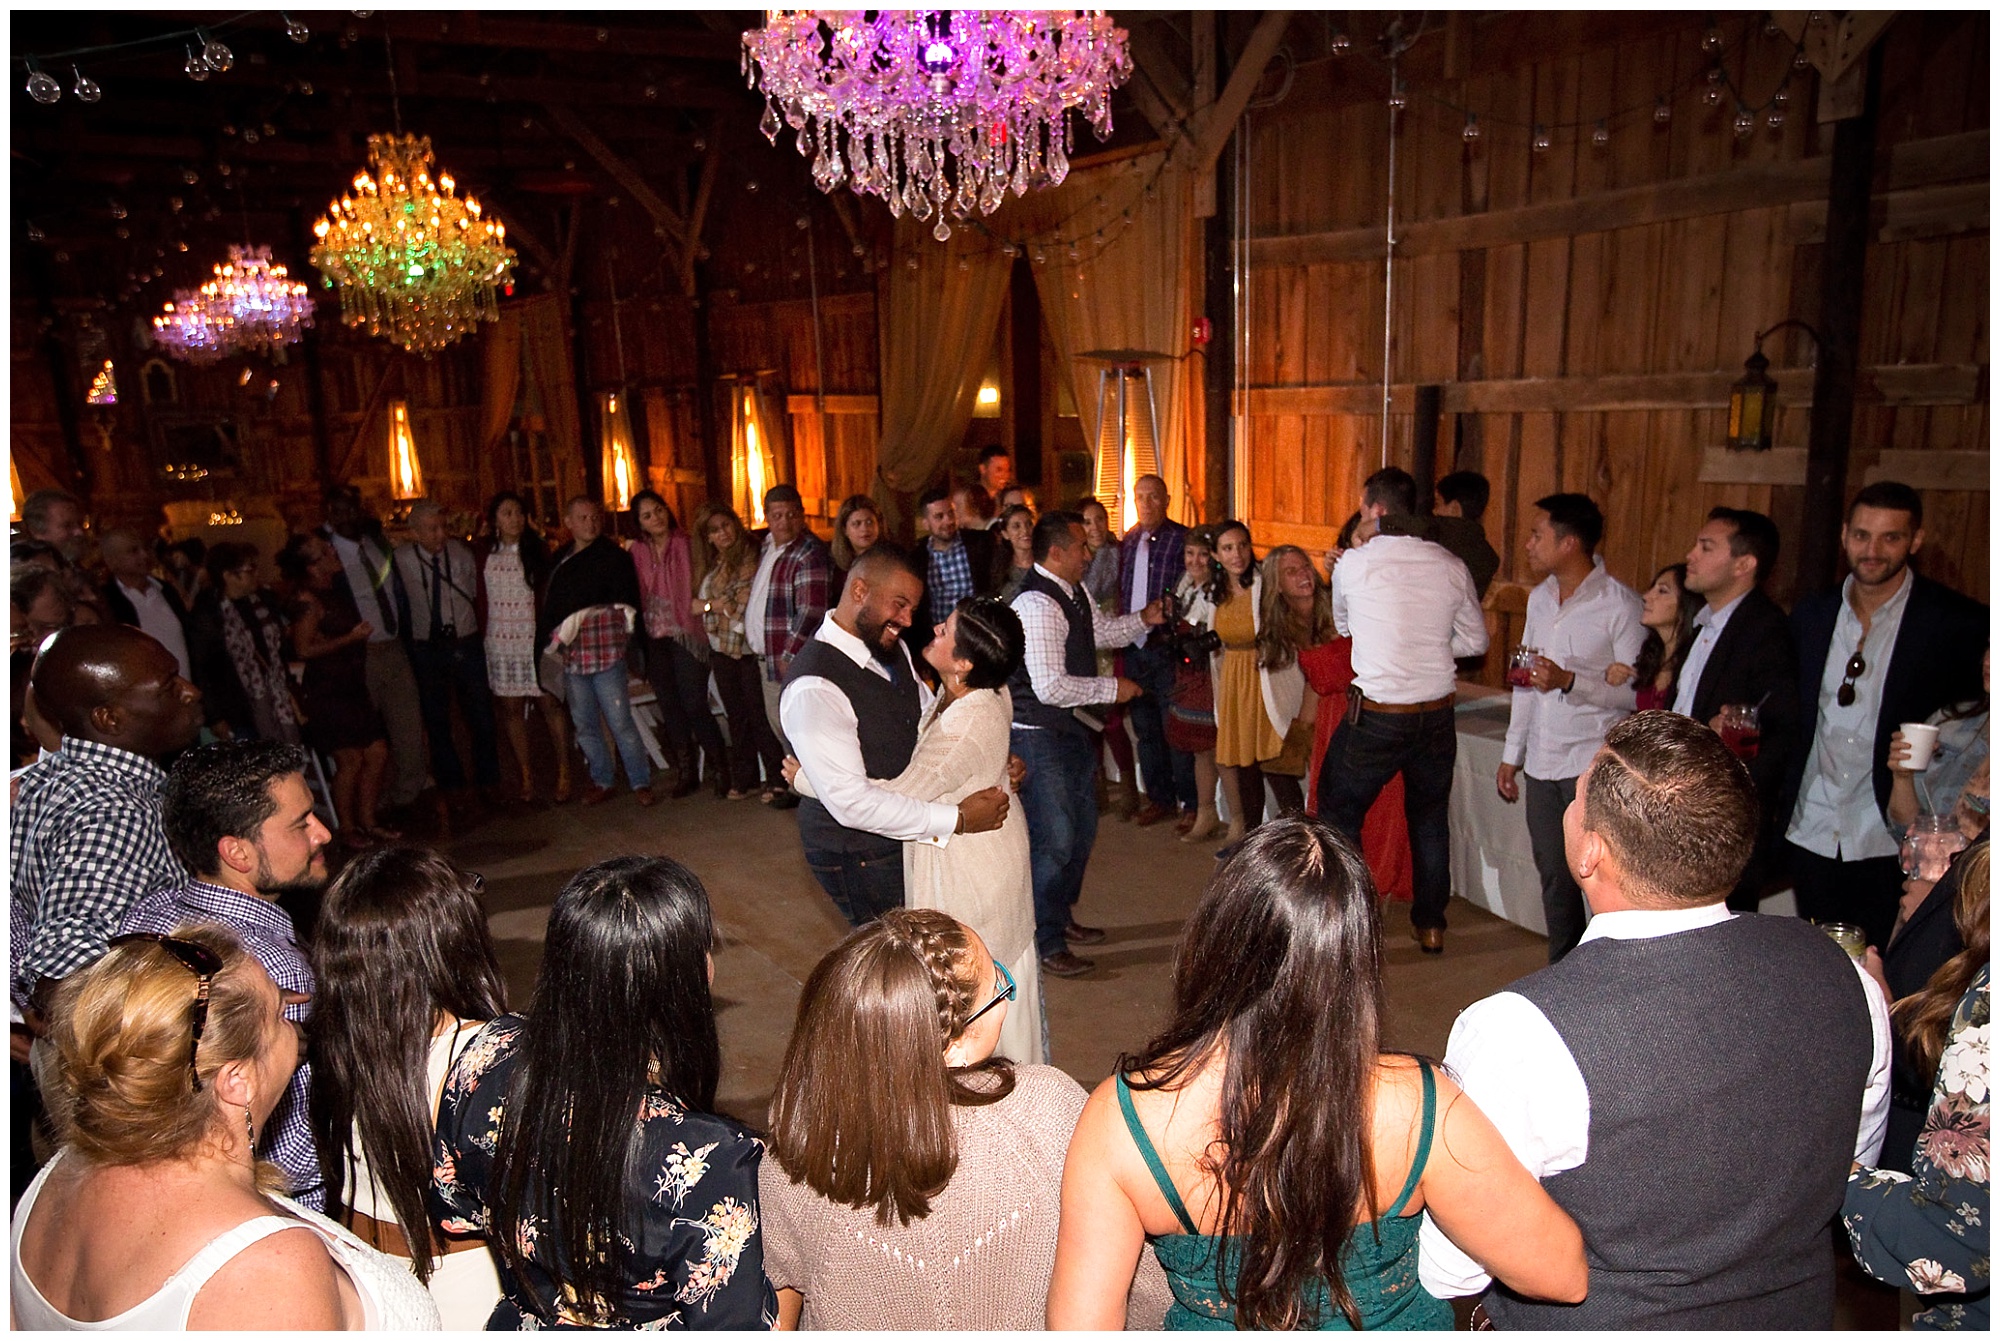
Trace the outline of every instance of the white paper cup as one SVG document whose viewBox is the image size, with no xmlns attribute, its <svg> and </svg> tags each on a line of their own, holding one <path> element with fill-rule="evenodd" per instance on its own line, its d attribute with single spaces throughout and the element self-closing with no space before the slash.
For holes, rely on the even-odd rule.
<svg viewBox="0 0 2000 1341">
<path fill-rule="evenodd" d="M 1908 756 L 1903 766 L 1912 771 L 1926 771 L 1934 754 L 1939 732 L 1937 726 L 1921 723 L 1904 722 L 1899 728 L 1908 746 Z"/>
</svg>

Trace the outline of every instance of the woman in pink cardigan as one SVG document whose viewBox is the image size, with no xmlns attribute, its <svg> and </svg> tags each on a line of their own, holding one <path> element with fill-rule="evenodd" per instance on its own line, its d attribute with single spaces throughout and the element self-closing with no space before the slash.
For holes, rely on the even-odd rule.
<svg viewBox="0 0 2000 1341">
<path fill-rule="evenodd" d="M 722 736 L 708 705 L 709 647 L 700 621 L 694 611 L 692 566 L 689 539 L 663 498 L 650 488 L 635 496 L 632 506 L 642 534 L 630 547 L 640 584 L 647 641 L 647 669 L 663 718 L 664 734 L 679 773 L 671 795 L 677 799 L 696 791 L 700 780 L 696 747 L 706 756 L 709 781 L 719 796 L 728 789 L 728 768 Z"/>
</svg>

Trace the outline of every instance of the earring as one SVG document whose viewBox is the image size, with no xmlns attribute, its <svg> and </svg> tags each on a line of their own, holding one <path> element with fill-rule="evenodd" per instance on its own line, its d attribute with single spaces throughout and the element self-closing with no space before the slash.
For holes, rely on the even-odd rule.
<svg viewBox="0 0 2000 1341">
<path fill-rule="evenodd" d="M 246 1104 L 244 1110 L 246 1129 L 247 1147 L 254 1163 L 257 1135 L 254 1126 L 250 1107 Z"/>
</svg>

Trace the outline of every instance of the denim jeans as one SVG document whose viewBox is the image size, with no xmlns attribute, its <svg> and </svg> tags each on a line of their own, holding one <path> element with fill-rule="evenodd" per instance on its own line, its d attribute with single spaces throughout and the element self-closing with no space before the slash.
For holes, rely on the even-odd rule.
<svg viewBox="0 0 2000 1341">
<path fill-rule="evenodd" d="M 1414 927 L 1444 929 L 1450 893 L 1449 799 L 1457 748 L 1454 712 L 1450 706 L 1422 713 L 1402 714 L 1364 710 L 1357 721 L 1343 720 L 1329 743 L 1317 783 L 1320 818 L 1340 829 L 1359 848 L 1364 816 L 1382 789 L 1399 770 L 1405 780 L 1405 809 L 1412 854 L 1414 897 L 1411 919 Z M 1324 705 L 1323 710 L 1340 710 L 1337 700 Z"/>
<path fill-rule="evenodd" d="M 1519 778 L 1531 846 L 1540 879 L 1542 900 L 1549 939 L 1548 956 L 1553 965 L 1578 945 L 1589 918 L 1583 897 L 1567 863 L 1562 816 L 1575 796 L 1578 778 L 1544 780 L 1522 773 Z"/>
<path fill-rule="evenodd" d="M 1143 777 L 1148 800 L 1163 809 L 1194 811 L 1198 802 L 1193 756 L 1168 747 L 1165 734 L 1166 714 L 1178 664 L 1178 656 L 1165 646 L 1129 647 L 1123 654 L 1124 673 L 1141 687 L 1142 693 L 1123 706 L 1132 723 L 1137 742 L 1139 768 Z"/>
<path fill-rule="evenodd" d="M 805 857 L 811 872 L 852 927 L 866 925 L 887 910 L 904 906 L 905 891 L 902 843 L 840 827 L 816 799 L 808 798 L 800 806 L 798 824 Z"/>
<path fill-rule="evenodd" d="M 434 640 L 411 640 L 408 650 L 428 741 L 431 773 L 440 787 L 449 790 L 465 786 L 467 777 L 453 740 L 451 702 L 455 695 L 471 742 L 476 782 L 483 787 L 498 787 L 500 780 L 495 721 L 483 644 L 477 637 Z"/>
<path fill-rule="evenodd" d="M 1066 929 L 1078 900 L 1097 831 L 1098 817 L 1095 791 L 1096 737 L 1079 729 L 1023 729 L 1017 726 L 1010 733 L 1011 750 L 1026 764 L 1027 776 L 1019 797 L 1028 824 L 1037 952 L 1044 958 L 1067 950 Z"/>
<path fill-rule="evenodd" d="M 590 675 L 568 674 L 566 682 L 568 707 L 576 729 L 577 740 L 585 756 L 593 785 L 607 789 L 616 783 L 616 764 L 604 741 L 601 723 L 608 721 L 630 785 L 635 789 L 650 786 L 651 766 L 633 718 L 629 700 L 629 673 L 622 659 L 618 664 Z"/>
</svg>

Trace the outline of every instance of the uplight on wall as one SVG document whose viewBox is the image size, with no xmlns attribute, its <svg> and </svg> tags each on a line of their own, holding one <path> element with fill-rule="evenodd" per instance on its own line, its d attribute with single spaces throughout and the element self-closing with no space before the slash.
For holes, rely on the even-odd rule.
<svg viewBox="0 0 2000 1341">
<path fill-rule="evenodd" d="M 21 504 L 25 495 L 18 469 L 18 464 L 10 453 L 9 463 L 10 513 L 10 522 L 18 523 L 21 519 Z"/>
<path fill-rule="evenodd" d="M 999 418 L 1001 413 L 1001 397 L 998 385 L 988 381 L 978 389 L 973 414 L 974 418 Z"/>
<path fill-rule="evenodd" d="M 761 419 L 762 407 L 754 385 L 742 385 L 733 393 L 732 456 L 732 487 L 738 513 L 752 528 L 766 525 L 764 493 L 777 479 L 770 438 Z"/>
<path fill-rule="evenodd" d="M 411 430 L 407 402 L 395 399 L 389 405 L 388 471 L 393 499 L 397 501 L 409 501 L 423 497 L 424 491 L 420 460 Z"/>
<path fill-rule="evenodd" d="M 615 391 L 604 395 L 601 402 L 603 495 L 606 510 L 615 512 L 628 511 L 639 488 L 639 473 L 633 449 L 630 419 L 625 398 Z"/>
</svg>

